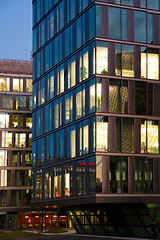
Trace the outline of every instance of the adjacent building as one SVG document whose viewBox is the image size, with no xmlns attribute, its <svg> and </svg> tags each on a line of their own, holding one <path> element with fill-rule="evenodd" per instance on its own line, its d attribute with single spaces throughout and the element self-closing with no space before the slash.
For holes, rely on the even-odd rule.
<svg viewBox="0 0 160 240">
<path fill-rule="evenodd" d="M 0 59 L 0 229 L 10 230 L 15 229 L 21 225 L 20 218 L 24 223 L 26 213 L 31 210 L 30 204 L 31 200 L 31 192 L 32 188 L 31 183 L 31 172 L 32 150 L 32 61 L 10 60 Z"/>
<path fill-rule="evenodd" d="M 154 217 L 159 224 L 160 200 L 160 110 L 159 102 L 160 90 L 159 72 L 160 27 L 160 0 L 153 0 L 62 0 L 46 1 L 33 0 L 33 138 L 33 196 L 32 205 L 44 213 L 42 220 L 44 225 L 56 223 L 61 215 L 61 211 L 67 213 L 73 225 L 78 233 L 141 237 L 151 237 L 150 225 Z"/>
</svg>

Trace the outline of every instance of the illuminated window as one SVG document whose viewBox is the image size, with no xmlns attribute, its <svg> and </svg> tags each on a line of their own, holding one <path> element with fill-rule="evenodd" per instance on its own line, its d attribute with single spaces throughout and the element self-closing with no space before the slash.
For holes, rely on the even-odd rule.
<svg viewBox="0 0 160 240">
<path fill-rule="evenodd" d="M 60 68 L 60 93 L 64 92 L 64 65 L 62 69 L 62 65 Z"/>
<path fill-rule="evenodd" d="M 102 79 L 100 78 L 97 79 L 98 81 L 97 80 L 96 91 L 97 89 L 96 94 L 96 103 L 97 111 L 101 111 L 102 109 L 102 88 L 101 90 L 102 86 L 102 81 L 101 83 Z"/>
<path fill-rule="evenodd" d="M 96 53 L 96 72 L 99 74 L 106 74 L 104 75 L 108 74 L 108 43 L 104 42 L 97 42 Z"/>
<path fill-rule="evenodd" d="M 103 117 L 97 116 L 97 122 L 96 127 L 97 125 L 96 132 L 96 150 L 99 151 L 108 151 L 108 119 L 105 117 Z"/>
<path fill-rule="evenodd" d="M 72 196 L 73 192 L 72 194 L 73 188 L 73 182 L 72 175 L 73 169 L 72 165 L 67 165 L 64 167 L 65 171 L 64 175 L 65 183 L 65 196 Z"/>
<path fill-rule="evenodd" d="M 141 78 L 145 78 L 157 80 L 159 79 L 159 55 L 157 49 L 148 49 L 148 54 L 146 48 L 142 47 L 141 50 Z"/>
<path fill-rule="evenodd" d="M 71 126 L 73 127 L 70 127 L 70 146 L 71 158 L 76 156 L 76 131 L 75 126 Z"/>
<path fill-rule="evenodd" d="M 79 88 L 77 88 L 76 93 L 76 117 L 77 119 L 82 117 L 82 94 L 81 87 Z"/>
<path fill-rule="evenodd" d="M 142 121 L 141 126 L 141 153 L 151 153 L 158 154 L 159 152 L 159 144 L 158 137 L 159 139 L 158 128 L 158 122 L 156 121 Z"/>
<path fill-rule="evenodd" d="M 29 116 L 29 113 L 26 117 L 26 128 L 32 129 L 32 115 L 30 114 Z"/>
<path fill-rule="evenodd" d="M 8 128 L 9 126 L 9 114 L 1 112 L 0 113 L 0 128 Z"/>
<path fill-rule="evenodd" d="M 18 147 L 26 147 L 26 134 L 24 133 L 16 133 L 15 136 L 15 146 Z"/>
<path fill-rule="evenodd" d="M 19 92 L 23 92 L 23 79 L 13 78 L 13 91 Z"/>
<path fill-rule="evenodd" d="M 147 121 L 147 139 L 148 153 L 157 153 L 158 155 L 159 151 L 159 142 L 158 140 L 159 136 L 158 131 L 159 133 L 158 122 L 156 121 Z"/>
<path fill-rule="evenodd" d="M 88 78 L 89 73 L 89 69 L 87 68 L 89 68 L 88 63 L 88 51 L 89 50 L 85 49 L 83 51 L 83 80 L 87 78 Z"/>
<path fill-rule="evenodd" d="M 157 50 L 152 49 L 152 50 L 150 49 L 147 55 L 147 65 L 148 75 L 148 79 L 153 79 L 158 80 L 159 78 L 159 55 Z"/>
<path fill-rule="evenodd" d="M 51 198 L 51 172 L 48 171 L 50 170 L 47 170 L 44 176 L 44 197 L 45 199 L 50 198 Z"/>
<path fill-rule="evenodd" d="M 10 78 L 2 77 L 0 77 L 0 91 L 9 91 L 10 89 Z"/>
<path fill-rule="evenodd" d="M 86 121 L 88 120 L 84 121 L 83 128 L 83 154 L 84 154 L 88 153 L 89 149 L 89 130 L 88 121 Z"/>
<path fill-rule="evenodd" d="M 12 133 L 10 132 L 2 131 L 2 147 L 12 147 Z"/>
<path fill-rule="evenodd" d="M 55 167 L 54 170 L 54 177 L 53 192 L 53 196 L 54 198 L 61 197 L 61 168 L 59 167 Z"/>
<path fill-rule="evenodd" d="M 90 83 L 90 112 L 94 112 L 95 110 L 95 80 L 92 80 Z"/>
<path fill-rule="evenodd" d="M 0 166 L 7 166 L 7 151 L 3 150 L 0 150 Z"/>
<path fill-rule="evenodd" d="M 141 48 L 141 78 L 146 78 L 147 73 L 146 72 L 147 67 L 146 69 L 147 62 L 147 55 L 145 51 L 146 48 L 142 47 Z"/>
<path fill-rule="evenodd" d="M 12 127 L 17 128 L 22 128 L 23 126 L 23 115 L 21 114 L 13 114 L 12 119 Z"/>
</svg>

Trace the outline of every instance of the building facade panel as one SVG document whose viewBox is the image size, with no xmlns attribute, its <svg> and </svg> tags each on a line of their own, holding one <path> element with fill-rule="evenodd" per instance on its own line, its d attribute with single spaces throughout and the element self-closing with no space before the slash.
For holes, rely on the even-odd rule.
<svg viewBox="0 0 160 240">
<path fill-rule="evenodd" d="M 31 192 L 32 188 L 31 183 L 31 174 L 32 152 L 32 65 L 31 61 L 9 60 L 0 59 L 0 97 L 1 101 L 0 110 L 0 196 L 0 211 L 1 215 L 0 222 L 4 222 L 0 225 L 2 229 L 17 229 L 19 222 L 19 212 L 23 212 L 23 218 L 25 218 L 25 213 L 31 210 L 30 203 L 31 205 Z"/>
</svg>

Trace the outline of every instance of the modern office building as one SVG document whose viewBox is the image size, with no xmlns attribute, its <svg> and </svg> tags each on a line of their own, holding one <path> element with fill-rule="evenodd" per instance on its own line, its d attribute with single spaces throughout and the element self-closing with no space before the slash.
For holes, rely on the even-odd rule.
<svg viewBox="0 0 160 240">
<path fill-rule="evenodd" d="M 73 225 L 78 233 L 97 234 L 138 237 L 151 237 L 151 231 L 150 227 L 153 217 L 160 223 L 160 116 L 159 98 L 160 94 L 159 67 L 160 31 L 160 0 L 59 0 L 47 1 L 33 0 L 33 137 L 33 198 L 32 205 L 43 212 L 49 223 L 53 224 L 53 217 L 58 210 L 57 219 L 60 215 L 59 211 L 66 211 Z M 43 221 L 47 221 L 45 216 Z"/>
<path fill-rule="evenodd" d="M 20 218 L 24 223 L 25 221 L 26 212 L 31 211 L 31 177 L 32 145 L 32 62 L 30 61 L 10 60 L 0 59 L 0 229 L 16 229 L 20 223 Z"/>
</svg>

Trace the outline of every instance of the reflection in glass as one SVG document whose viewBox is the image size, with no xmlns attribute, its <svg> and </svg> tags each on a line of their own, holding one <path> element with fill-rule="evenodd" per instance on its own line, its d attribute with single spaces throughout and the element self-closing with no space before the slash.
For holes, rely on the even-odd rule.
<svg viewBox="0 0 160 240">
<path fill-rule="evenodd" d="M 134 46 L 130 45 L 123 44 L 122 47 L 122 76 L 130 77 L 134 77 Z"/>
<path fill-rule="evenodd" d="M 109 38 L 116 39 L 121 39 L 121 9 L 119 8 L 109 7 Z"/>
<path fill-rule="evenodd" d="M 135 161 L 135 175 L 136 189 L 136 193 L 152 193 L 153 191 L 153 163 L 152 159 L 140 158 L 136 158 Z"/>
<path fill-rule="evenodd" d="M 146 13 L 144 12 L 138 11 L 134 11 L 135 15 L 134 14 L 135 18 L 135 41 L 138 42 L 142 42 L 146 43 Z"/>
<path fill-rule="evenodd" d="M 85 194 L 85 160 L 80 160 L 76 162 L 76 194 L 79 195 Z"/>
<path fill-rule="evenodd" d="M 26 79 L 26 91 L 28 92 L 32 92 L 32 88 L 33 90 L 32 85 L 32 79 Z"/>
<path fill-rule="evenodd" d="M 92 194 L 96 193 L 96 167 L 95 156 L 91 157 L 89 159 L 89 192 Z"/>
<path fill-rule="evenodd" d="M 133 140 L 134 140 L 133 136 L 134 126 L 134 120 L 129 118 L 123 118 L 122 136 L 122 152 L 124 152 L 133 153 L 134 151 L 134 145 Z"/>
<path fill-rule="evenodd" d="M 116 60 L 115 68 L 115 72 L 116 76 L 121 76 L 121 68 L 122 68 L 121 64 L 122 66 L 121 61 L 121 44 L 116 43 L 115 46 L 115 62 Z"/>
<path fill-rule="evenodd" d="M 8 109 L 12 110 L 13 108 L 13 97 L 14 96 L 10 95 L 3 94 L 2 97 L 2 109 Z"/>
</svg>

